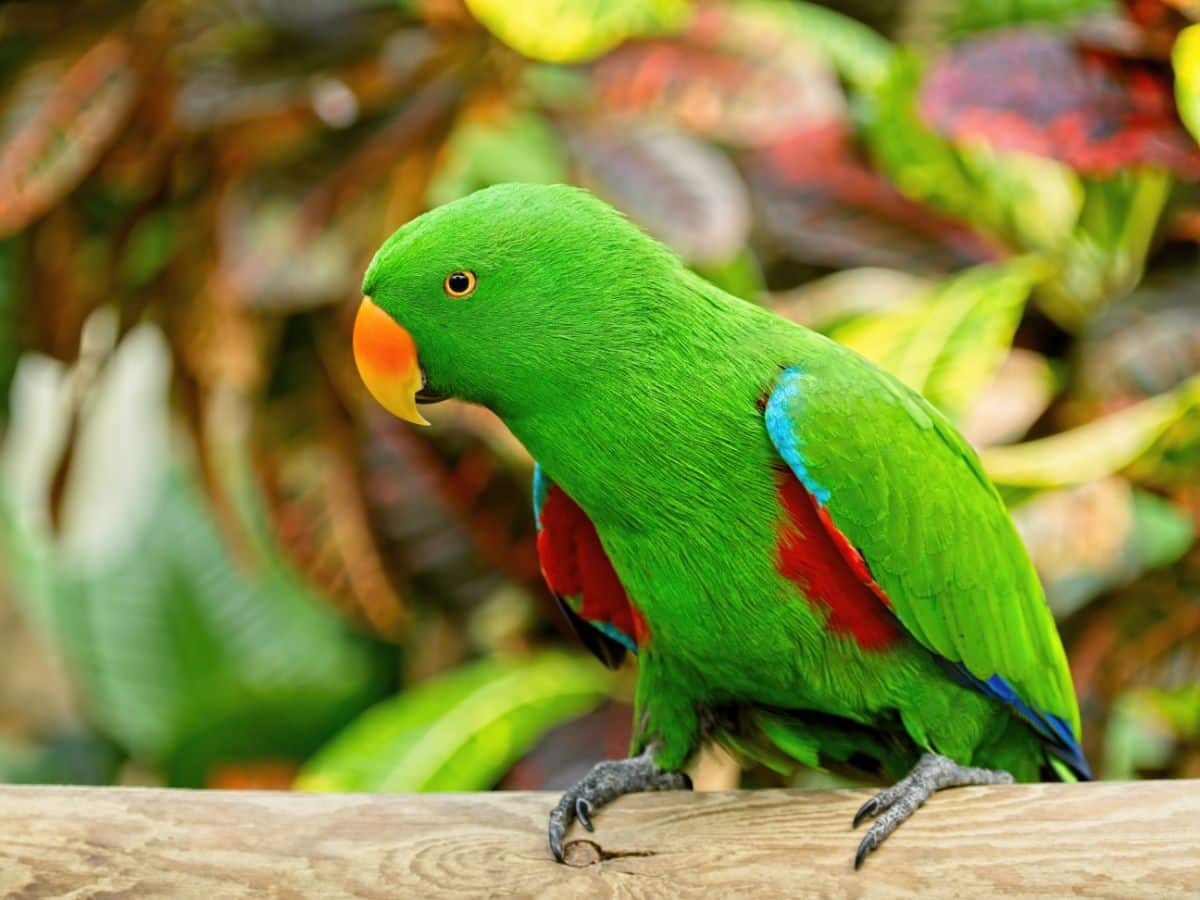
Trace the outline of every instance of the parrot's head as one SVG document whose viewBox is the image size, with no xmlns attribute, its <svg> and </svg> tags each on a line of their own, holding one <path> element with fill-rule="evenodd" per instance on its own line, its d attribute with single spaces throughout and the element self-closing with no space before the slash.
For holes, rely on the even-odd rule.
<svg viewBox="0 0 1200 900">
<path fill-rule="evenodd" d="M 506 184 L 488 188 L 429 212 L 403 226 L 380 247 L 366 272 L 352 341 L 356 363 L 367 388 L 387 410 L 409 421 L 426 424 L 416 405 L 453 396 L 488 406 L 503 415 L 526 413 L 546 404 L 571 401 L 572 396 L 598 383 L 600 374 L 636 362 L 640 350 L 654 338 L 657 301 L 681 263 L 611 208 L 581 189 L 559 185 Z"/>
</svg>

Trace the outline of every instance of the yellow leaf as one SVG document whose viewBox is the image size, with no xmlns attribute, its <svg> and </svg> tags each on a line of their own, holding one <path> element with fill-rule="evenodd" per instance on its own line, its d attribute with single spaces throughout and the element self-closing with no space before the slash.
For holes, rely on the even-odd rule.
<svg viewBox="0 0 1200 900">
<path fill-rule="evenodd" d="M 471 13 L 498 38 L 527 57 L 548 62 L 571 63 L 588 60 L 604 53 L 628 38 L 670 31 L 683 26 L 689 18 L 690 0 L 465 0 Z"/>
<path fill-rule="evenodd" d="M 1193 137 L 1200 141 L 1200 23 L 1184 29 L 1178 36 L 1172 51 L 1172 61 L 1175 77 L 1175 91 L 1179 114 Z"/>
<path fill-rule="evenodd" d="M 1196 376 L 1172 391 L 1149 399 L 1093 422 L 1046 438 L 1015 445 L 989 448 L 980 452 L 981 460 L 990 478 L 998 484 L 1038 488 L 1056 487 L 1084 483 L 1113 474 L 1129 466 L 1150 449 L 1169 427 L 1184 417 L 1200 414 L 1200 376 Z"/>
</svg>

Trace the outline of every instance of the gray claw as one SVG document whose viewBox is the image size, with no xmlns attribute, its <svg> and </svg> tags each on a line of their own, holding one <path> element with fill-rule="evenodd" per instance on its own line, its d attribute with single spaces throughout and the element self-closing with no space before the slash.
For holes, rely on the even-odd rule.
<svg viewBox="0 0 1200 900">
<path fill-rule="evenodd" d="M 855 815 L 852 824 L 852 829 L 857 829 L 862 822 L 874 814 L 879 804 L 877 797 L 873 797 L 861 806 Z M 860 848 L 860 856 L 861 854 L 861 846 Z"/>
<path fill-rule="evenodd" d="M 659 790 L 692 789 L 691 781 L 685 773 L 663 771 L 654 764 L 649 750 L 640 755 L 625 760 L 600 762 L 582 779 L 564 794 L 550 815 L 548 833 L 550 847 L 556 859 L 561 863 L 564 858 L 564 839 L 571 822 L 577 819 L 586 830 L 595 831 L 591 817 L 596 809 L 619 796 L 630 793 Z"/>
<path fill-rule="evenodd" d="M 852 825 L 857 828 L 866 818 L 875 817 L 874 822 L 860 843 L 855 854 L 854 869 L 859 869 L 868 855 L 876 849 L 934 793 L 944 788 L 971 785 L 1012 783 L 1013 779 L 1008 772 L 960 766 L 946 757 L 926 752 L 908 775 L 891 787 L 885 789 L 866 802 L 856 813 Z"/>
<path fill-rule="evenodd" d="M 575 807 L 576 813 L 576 817 L 582 826 L 590 832 L 594 831 L 594 827 L 589 816 L 593 810 L 591 805 L 586 798 L 581 798 L 576 801 Z"/>
<path fill-rule="evenodd" d="M 861 840 L 856 852 L 854 862 L 854 868 L 856 871 L 860 869 L 864 860 L 870 851 L 874 849 L 869 842 L 869 836 Z"/>
</svg>

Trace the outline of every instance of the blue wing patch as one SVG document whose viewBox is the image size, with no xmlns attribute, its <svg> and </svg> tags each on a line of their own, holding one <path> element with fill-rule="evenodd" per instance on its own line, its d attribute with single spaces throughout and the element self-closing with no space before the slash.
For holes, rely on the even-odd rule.
<svg viewBox="0 0 1200 900">
<path fill-rule="evenodd" d="M 536 527 L 540 531 L 542 526 L 541 517 L 541 511 L 545 503 L 551 481 L 544 474 L 540 465 L 535 462 L 532 481 L 532 487 L 533 509 Z"/>
<path fill-rule="evenodd" d="M 1093 776 L 1082 749 L 1075 737 L 1069 723 L 1056 715 L 1038 710 L 1029 706 L 1003 677 L 994 674 L 986 680 L 980 679 L 969 672 L 963 664 L 936 657 L 946 670 L 963 684 L 997 701 L 1010 708 L 1048 742 L 1048 749 L 1083 779 L 1091 780 Z"/>
<path fill-rule="evenodd" d="M 800 379 L 803 375 L 798 367 L 791 367 L 783 371 L 769 398 L 764 413 L 765 424 L 770 437 L 784 461 L 812 496 L 823 506 L 827 504 L 831 495 L 829 490 L 815 481 L 808 472 L 802 452 L 803 439 L 799 435 L 790 407 L 800 396 Z"/>
</svg>

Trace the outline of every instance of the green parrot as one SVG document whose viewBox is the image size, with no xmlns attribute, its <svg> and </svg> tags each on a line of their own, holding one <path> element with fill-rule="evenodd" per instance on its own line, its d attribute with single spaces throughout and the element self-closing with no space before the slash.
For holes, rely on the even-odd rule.
<svg viewBox="0 0 1200 900">
<path fill-rule="evenodd" d="M 1036 574 L 1000 498 L 968 444 L 929 402 L 851 350 L 712 286 L 609 206 L 573 186 L 506 184 L 482 190 L 409 221 L 381 246 L 367 270 L 353 337 L 355 361 L 372 396 L 397 416 L 424 423 L 416 405 L 454 397 L 492 409 L 538 461 L 533 488 L 542 574 L 585 645 L 611 667 L 632 651 L 639 661 L 631 757 L 598 763 L 550 812 L 549 844 L 560 861 L 566 830 L 576 818 L 589 831 L 596 808 L 627 792 L 691 787 L 683 767 L 705 741 L 717 740 L 767 764 L 799 763 L 895 781 L 858 810 L 853 824 L 874 818 L 855 855 L 855 868 L 936 790 L 952 786 L 1091 777 L 1080 744 L 1079 714 L 1065 655 Z"/>
</svg>

